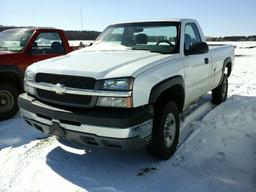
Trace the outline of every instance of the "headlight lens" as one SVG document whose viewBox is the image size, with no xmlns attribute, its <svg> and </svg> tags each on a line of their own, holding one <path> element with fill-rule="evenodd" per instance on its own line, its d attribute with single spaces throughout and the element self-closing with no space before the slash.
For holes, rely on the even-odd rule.
<svg viewBox="0 0 256 192">
<path fill-rule="evenodd" d="M 105 90 L 109 90 L 124 91 L 132 90 L 133 82 L 133 78 L 117 78 L 115 79 L 108 79 L 103 81 L 101 85 L 101 89 Z"/>
<path fill-rule="evenodd" d="M 31 95 L 35 95 L 35 88 L 32 87 L 28 85 L 26 80 L 24 80 L 24 88 L 25 92 L 30 94 Z"/>
<path fill-rule="evenodd" d="M 127 77 L 125 78 L 119 78 L 103 80 L 100 87 L 101 90 L 114 91 L 130 91 L 133 89 L 133 85 L 134 79 L 131 77 Z M 132 97 L 98 97 L 97 104 L 97 106 L 106 107 L 129 108 L 132 108 L 133 106 L 133 101 Z"/>
<path fill-rule="evenodd" d="M 24 76 L 25 80 L 29 81 L 33 81 L 34 79 L 34 72 L 28 69 L 27 69 L 25 73 L 25 78 Z"/>
<path fill-rule="evenodd" d="M 32 71 L 28 69 L 27 69 L 25 73 L 24 80 L 24 88 L 25 92 L 29 93 L 31 95 L 35 95 L 35 88 L 32 87 L 27 84 L 27 82 L 31 81 L 35 81 L 34 80 L 35 73 Z"/>
<path fill-rule="evenodd" d="M 105 107 L 109 107 L 126 108 L 132 108 L 133 104 L 132 103 L 132 97 L 123 98 L 109 97 L 99 97 L 97 102 L 97 106 Z"/>
</svg>

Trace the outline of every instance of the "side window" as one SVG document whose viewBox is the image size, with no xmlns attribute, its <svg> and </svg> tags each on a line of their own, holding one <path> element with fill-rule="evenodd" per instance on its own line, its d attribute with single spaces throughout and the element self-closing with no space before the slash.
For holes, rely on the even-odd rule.
<svg viewBox="0 0 256 192">
<path fill-rule="evenodd" d="M 65 54 L 65 50 L 62 41 L 58 32 L 41 32 L 33 44 L 31 52 L 32 55 L 37 55 L 54 54 Z"/>
<path fill-rule="evenodd" d="M 191 44 L 196 42 L 200 42 L 202 41 L 200 35 L 200 34 L 197 27 L 195 23 L 188 23 L 187 25 L 186 23 L 185 30 L 185 35 L 184 48 L 185 50 L 189 50 Z"/>
</svg>

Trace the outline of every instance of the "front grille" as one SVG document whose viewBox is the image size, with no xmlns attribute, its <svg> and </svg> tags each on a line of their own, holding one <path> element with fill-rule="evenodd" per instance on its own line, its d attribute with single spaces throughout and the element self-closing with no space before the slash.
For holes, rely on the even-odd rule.
<svg viewBox="0 0 256 192">
<path fill-rule="evenodd" d="M 96 80 L 93 78 L 76 76 L 66 75 L 49 74 L 43 73 L 38 73 L 37 75 L 36 73 L 35 81 L 38 82 L 43 82 L 47 83 L 56 84 L 58 83 L 63 85 L 66 87 L 84 89 L 94 89 Z"/>
<path fill-rule="evenodd" d="M 37 96 L 40 100 L 44 101 L 61 105 L 73 107 L 85 107 L 89 105 L 90 105 L 92 97 L 91 96 L 73 95 L 69 94 L 61 95 L 57 95 L 56 93 L 49 91 L 38 89 L 37 90 Z"/>
<path fill-rule="evenodd" d="M 76 95 L 70 94 L 59 95 L 54 92 L 49 91 L 45 90 L 38 89 L 36 90 L 37 94 L 37 98 L 40 100 L 58 105 L 72 107 L 88 107 L 92 106 L 93 97 L 91 96 Z M 54 84 L 54 85 L 58 84 L 58 83 L 63 85 L 66 87 L 82 89 L 94 89 L 96 80 L 93 78 L 75 76 L 61 75 L 54 74 L 38 73 L 37 75 L 36 73 L 35 81 L 39 83 L 41 82 Z"/>
</svg>

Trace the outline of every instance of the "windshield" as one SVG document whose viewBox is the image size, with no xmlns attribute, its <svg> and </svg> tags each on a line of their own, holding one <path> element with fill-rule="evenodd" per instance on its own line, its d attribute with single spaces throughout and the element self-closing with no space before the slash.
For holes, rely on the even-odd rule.
<svg viewBox="0 0 256 192">
<path fill-rule="evenodd" d="M 146 22 L 144 23 L 134 23 L 120 24 L 109 26 L 96 40 L 95 44 L 107 43 L 129 47 L 134 50 L 143 50 L 165 54 L 171 54 L 179 52 L 179 22 Z"/>
<path fill-rule="evenodd" d="M 13 29 L 11 30 L 6 30 L 1 32 L 0 35 L 0 50 L 8 51 L 17 52 L 21 51 L 27 43 L 33 32 L 32 30 L 30 31 L 22 29 Z"/>
</svg>

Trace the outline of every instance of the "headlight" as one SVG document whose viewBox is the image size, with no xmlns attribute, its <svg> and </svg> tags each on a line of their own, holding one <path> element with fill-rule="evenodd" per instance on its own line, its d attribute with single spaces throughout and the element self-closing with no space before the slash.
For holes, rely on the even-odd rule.
<svg viewBox="0 0 256 192">
<path fill-rule="evenodd" d="M 25 92 L 29 93 L 31 95 L 35 95 L 35 88 L 32 87 L 27 84 L 27 82 L 31 81 L 35 81 L 34 80 L 35 73 L 28 69 L 27 69 L 25 73 L 24 80 L 24 88 Z"/>
<path fill-rule="evenodd" d="M 109 107 L 126 108 L 132 108 L 133 104 L 132 101 L 132 97 L 123 98 L 109 97 L 99 97 L 97 102 L 97 106 L 105 107 Z"/>
<path fill-rule="evenodd" d="M 115 79 L 108 79 L 103 81 L 101 85 L 100 89 L 104 90 L 108 90 L 125 91 L 132 90 L 133 82 L 133 78 L 117 78 Z"/>
<path fill-rule="evenodd" d="M 25 75 L 24 79 L 28 81 L 33 81 L 34 79 L 34 74 L 36 74 L 32 71 L 28 69 L 27 69 L 25 73 Z"/>
<path fill-rule="evenodd" d="M 134 79 L 130 77 L 126 77 L 128 78 L 119 78 L 103 80 L 100 87 L 101 90 L 112 91 L 131 91 L 133 87 L 133 83 Z M 132 108 L 133 106 L 133 101 L 132 97 L 98 97 L 97 104 L 97 106 L 106 107 L 129 108 Z"/>
<path fill-rule="evenodd" d="M 35 88 L 32 87 L 27 84 L 27 80 L 24 80 L 24 88 L 25 92 L 30 94 L 31 95 L 35 95 Z"/>
</svg>

